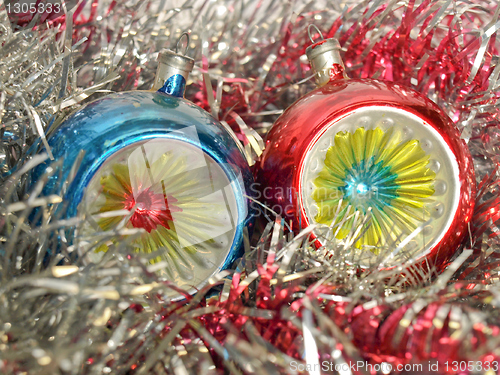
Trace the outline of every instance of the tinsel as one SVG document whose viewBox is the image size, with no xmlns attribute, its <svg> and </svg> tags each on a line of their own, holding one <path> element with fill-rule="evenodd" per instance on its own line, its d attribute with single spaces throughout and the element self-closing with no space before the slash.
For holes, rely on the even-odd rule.
<svg viewBox="0 0 500 375">
<path fill-rule="evenodd" d="M 147 374 L 408 373 L 500 373 L 500 323 L 499 156 L 499 44 L 496 35 L 500 27 L 498 2 L 491 0 L 322 1 L 232 0 L 201 1 L 81 0 L 56 17 L 20 18 L 10 24 L 5 7 L 0 6 L 0 173 L 0 373 L 9 374 Z M 363 272 L 344 261 L 342 245 L 316 250 L 307 238 L 312 227 L 295 236 L 288 232 L 286 223 L 262 207 L 262 222 L 245 244 L 245 255 L 233 272 L 224 272 L 197 294 L 173 303 L 167 296 L 175 285 L 159 281 L 154 268 L 131 251 L 130 240 L 114 241 L 100 263 L 83 267 L 75 253 L 88 250 L 86 242 L 68 243 L 64 231 L 83 219 L 59 220 L 56 212 L 66 204 L 58 195 L 39 196 L 47 176 L 36 182 L 31 192 L 25 188 L 30 169 L 52 155 L 37 155 L 37 149 L 51 130 L 86 102 L 112 91 L 150 89 L 160 48 L 173 47 L 181 33 L 188 30 L 191 40 L 189 53 L 197 62 L 186 96 L 234 129 L 251 161 L 259 156 L 262 140 L 274 120 L 289 105 L 313 87 L 304 51 L 308 44 L 307 27 L 314 22 L 326 37 L 338 37 L 349 76 L 384 79 L 411 86 L 435 101 L 456 122 L 473 153 L 478 183 L 477 207 L 468 238 L 444 273 L 423 274 L 401 267 L 388 271 Z M 34 207 L 42 207 L 41 220 L 35 226 L 29 218 Z M 104 233 L 102 242 L 121 238 L 121 233 Z M 54 161 L 48 173 L 57 174 L 60 161 Z"/>
</svg>

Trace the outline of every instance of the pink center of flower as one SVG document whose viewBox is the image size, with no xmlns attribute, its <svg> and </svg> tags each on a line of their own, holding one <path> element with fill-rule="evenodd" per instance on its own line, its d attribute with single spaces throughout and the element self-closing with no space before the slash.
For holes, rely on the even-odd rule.
<svg viewBox="0 0 500 375">
<path fill-rule="evenodd" d="M 136 228 L 143 228 L 149 233 L 160 225 L 170 230 L 170 222 L 174 221 L 171 212 L 178 212 L 182 209 L 171 205 L 178 201 L 171 196 L 167 197 L 160 193 L 155 193 L 151 188 L 147 188 L 139 193 L 135 198 L 132 194 L 127 194 L 125 198 L 125 209 L 131 210 L 136 206 L 136 210 L 130 219 L 130 223 Z"/>
</svg>

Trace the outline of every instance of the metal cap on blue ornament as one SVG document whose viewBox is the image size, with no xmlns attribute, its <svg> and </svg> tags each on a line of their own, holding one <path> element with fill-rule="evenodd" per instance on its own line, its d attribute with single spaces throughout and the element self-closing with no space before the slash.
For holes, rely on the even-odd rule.
<svg viewBox="0 0 500 375">
<path fill-rule="evenodd" d="M 124 242 L 130 243 L 126 251 L 141 258 L 148 269 L 192 294 L 201 288 L 220 271 L 230 268 L 243 252 L 243 238 L 253 224 L 249 198 L 253 181 L 248 163 L 233 135 L 207 112 L 184 98 L 184 94 L 188 76 L 194 65 L 194 60 L 177 51 L 163 50 L 159 54 L 157 71 L 152 91 L 132 91 L 115 93 L 92 102 L 71 115 L 59 126 L 51 132 L 48 141 L 54 160 L 36 168 L 31 177 L 32 182 L 28 192 L 41 179 L 49 179 L 41 195 L 62 195 L 66 208 L 52 213 L 52 218 L 77 219 L 72 226 L 64 228 L 64 239 L 72 252 L 63 257 L 63 263 L 91 264 L 119 257 Z M 32 218 L 36 223 L 47 219 L 43 209 L 39 209 Z M 51 253 L 61 255 L 61 249 L 53 249 Z M 180 297 L 173 290 L 172 298 Z M 57 173 L 50 174 L 55 168 L 59 168 Z"/>
<path fill-rule="evenodd" d="M 185 35 L 188 44 L 188 34 L 184 33 L 178 41 L 176 52 L 167 49 L 160 52 L 158 56 L 158 65 L 156 74 L 152 89 L 174 96 L 182 97 L 184 95 L 187 79 L 194 66 L 194 60 L 184 54 L 180 54 L 178 51 L 180 42 Z"/>
</svg>

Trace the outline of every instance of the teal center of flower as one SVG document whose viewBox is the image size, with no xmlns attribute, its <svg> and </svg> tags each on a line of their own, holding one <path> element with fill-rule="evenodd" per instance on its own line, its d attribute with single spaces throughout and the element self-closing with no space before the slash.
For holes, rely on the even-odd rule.
<svg viewBox="0 0 500 375">
<path fill-rule="evenodd" d="M 344 199 L 348 200 L 353 207 L 366 213 L 369 207 L 377 207 L 381 208 L 390 204 L 392 200 L 396 198 L 399 185 L 395 183 L 398 175 L 391 173 L 390 168 L 383 166 L 380 162 L 376 164 L 373 162 L 373 158 L 370 158 L 368 163 L 362 161 L 348 169 L 344 181 L 344 185 L 338 189 L 342 192 Z"/>
</svg>

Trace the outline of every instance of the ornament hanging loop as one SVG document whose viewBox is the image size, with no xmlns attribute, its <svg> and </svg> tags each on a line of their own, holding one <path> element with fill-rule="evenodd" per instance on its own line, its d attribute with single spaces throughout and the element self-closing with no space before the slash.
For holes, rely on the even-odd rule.
<svg viewBox="0 0 500 375">
<path fill-rule="evenodd" d="M 189 41 L 190 43 L 189 34 L 186 32 L 185 32 L 181 34 L 177 41 L 176 48 L 175 52 L 178 54 L 186 55 L 189 47 Z M 182 48 L 182 44 L 181 43 L 184 37 L 186 38 L 186 43 L 184 48 L 184 52 L 180 52 L 178 51 Z"/>
<path fill-rule="evenodd" d="M 308 36 L 311 42 L 314 43 L 318 43 L 314 41 L 313 36 L 311 32 L 311 29 L 315 29 L 315 30 L 319 35 L 321 39 L 320 41 L 324 41 L 325 40 L 322 33 L 318 27 L 314 24 L 310 24 L 308 27 Z"/>
</svg>

